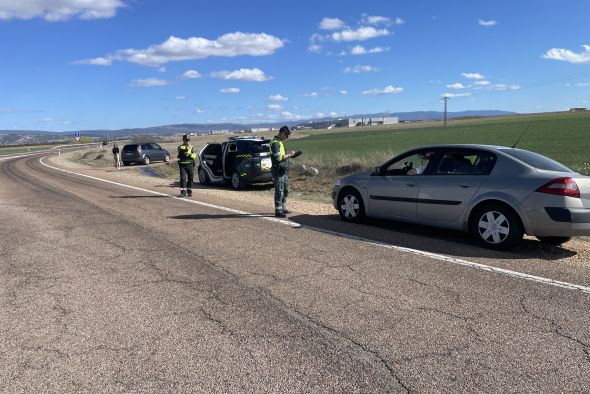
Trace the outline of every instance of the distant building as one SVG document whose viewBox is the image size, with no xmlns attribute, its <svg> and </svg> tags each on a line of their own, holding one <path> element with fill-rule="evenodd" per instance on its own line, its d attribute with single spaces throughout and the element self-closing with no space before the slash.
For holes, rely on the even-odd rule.
<svg viewBox="0 0 590 394">
<path fill-rule="evenodd" d="M 395 124 L 399 123 L 399 117 L 362 117 L 360 118 L 349 118 L 348 127 L 362 126 L 367 125 L 386 125 Z"/>
<path fill-rule="evenodd" d="M 583 112 L 587 111 L 587 108 L 572 108 L 568 111 L 571 112 Z"/>
</svg>

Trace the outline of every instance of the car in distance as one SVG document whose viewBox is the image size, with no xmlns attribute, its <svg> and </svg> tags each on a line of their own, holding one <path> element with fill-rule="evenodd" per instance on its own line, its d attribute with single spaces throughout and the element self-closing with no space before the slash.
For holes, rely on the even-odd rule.
<svg viewBox="0 0 590 394">
<path fill-rule="evenodd" d="M 272 165 L 269 146 L 270 140 L 251 136 L 231 137 L 227 141 L 220 143 L 208 143 L 201 150 L 198 155 L 200 163 L 198 167 L 199 183 L 206 185 L 213 183 L 229 182 L 233 189 L 238 190 L 250 184 L 272 182 L 271 169 Z"/>
<path fill-rule="evenodd" d="M 332 193 L 333 204 L 344 221 L 358 222 L 366 216 L 403 221 L 470 232 L 480 245 L 491 249 L 506 250 L 518 244 L 524 234 L 535 236 L 542 242 L 559 245 L 569 240 L 571 236 L 590 235 L 590 177 L 580 175 L 567 167 L 547 157 L 525 150 L 507 147 L 483 145 L 434 145 L 410 150 L 395 157 L 371 171 L 345 177 L 337 181 Z"/>
<path fill-rule="evenodd" d="M 123 164 L 127 166 L 135 163 L 148 164 L 154 161 L 159 161 L 170 162 L 170 155 L 168 151 L 156 143 L 150 143 L 146 142 L 144 143 L 135 143 L 127 144 L 123 147 L 121 157 Z"/>
</svg>

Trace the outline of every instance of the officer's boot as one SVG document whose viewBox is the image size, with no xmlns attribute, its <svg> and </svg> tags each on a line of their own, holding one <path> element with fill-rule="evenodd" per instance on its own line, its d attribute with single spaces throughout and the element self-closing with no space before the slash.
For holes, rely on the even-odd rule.
<svg viewBox="0 0 590 394">
<path fill-rule="evenodd" d="M 192 197 L 192 189 L 187 189 L 187 195 L 188 197 Z"/>
<path fill-rule="evenodd" d="M 186 197 L 186 191 L 183 189 L 181 189 L 180 197 Z"/>
</svg>

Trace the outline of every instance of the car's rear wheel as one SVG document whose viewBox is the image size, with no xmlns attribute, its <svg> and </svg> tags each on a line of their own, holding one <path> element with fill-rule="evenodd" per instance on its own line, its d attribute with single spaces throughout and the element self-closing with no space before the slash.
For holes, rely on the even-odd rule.
<svg viewBox="0 0 590 394">
<path fill-rule="evenodd" d="M 150 163 L 150 159 L 149 156 L 145 156 L 144 160 L 144 164 L 147 165 L 151 164 Z"/>
<path fill-rule="evenodd" d="M 204 185 L 208 185 L 212 182 L 211 181 L 208 175 L 205 170 L 202 166 L 199 166 L 198 169 L 198 175 L 200 184 Z"/>
<path fill-rule="evenodd" d="M 571 237 L 551 236 L 538 236 L 536 237 L 541 243 L 553 246 L 559 246 L 567 242 L 571 239 Z"/>
<path fill-rule="evenodd" d="M 231 180 L 231 185 L 234 190 L 241 190 L 244 186 L 244 184 L 238 172 L 234 172 L 232 175 Z"/>
<path fill-rule="evenodd" d="M 359 192 L 354 189 L 350 188 L 344 190 L 340 192 L 337 203 L 338 210 L 341 218 L 346 221 L 351 222 L 358 222 L 362 221 L 365 217 L 365 213 L 363 201 L 361 196 Z"/>
<path fill-rule="evenodd" d="M 481 246 L 491 249 L 498 250 L 507 250 L 516 246 L 522 240 L 523 232 L 522 226 L 518 217 L 509 207 L 501 204 L 486 204 L 475 211 L 472 215 L 470 223 L 470 231 L 472 235 Z"/>
<path fill-rule="evenodd" d="M 129 162 L 123 162 L 123 165 L 125 166 L 129 166 L 132 164 Z"/>
</svg>

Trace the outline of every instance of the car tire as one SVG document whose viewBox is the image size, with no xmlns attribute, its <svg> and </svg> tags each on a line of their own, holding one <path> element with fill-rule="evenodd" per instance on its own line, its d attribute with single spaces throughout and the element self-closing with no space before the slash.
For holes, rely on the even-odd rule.
<svg viewBox="0 0 590 394">
<path fill-rule="evenodd" d="M 205 185 L 210 185 L 211 183 L 211 181 L 207 173 L 203 167 L 199 165 L 198 170 L 198 176 L 200 184 Z"/>
<path fill-rule="evenodd" d="M 123 165 L 125 166 L 129 166 L 132 164 L 129 162 L 123 162 Z"/>
<path fill-rule="evenodd" d="M 471 234 L 478 243 L 483 247 L 495 250 L 507 250 L 512 248 L 522 241 L 523 233 L 523 229 L 520 220 L 514 211 L 507 206 L 502 204 L 492 203 L 480 207 L 472 214 L 469 227 Z"/>
<path fill-rule="evenodd" d="M 571 237 L 559 236 L 538 236 L 536 237 L 541 243 L 553 246 L 559 246 L 571 240 Z"/>
<path fill-rule="evenodd" d="M 165 163 L 169 163 L 170 161 L 170 155 L 167 154 L 164 159 L 164 161 Z"/>
<path fill-rule="evenodd" d="M 337 205 L 340 216 L 344 221 L 351 222 L 362 222 L 365 218 L 365 211 L 362 197 L 358 191 L 352 188 L 348 188 L 340 192 L 337 202 Z"/>
<path fill-rule="evenodd" d="M 149 165 L 151 161 L 150 160 L 149 156 L 145 156 L 144 160 L 144 164 L 147 165 Z"/>
<path fill-rule="evenodd" d="M 240 176 L 238 172 L 234 172 L 232 175 L 230 182 L 231 186 L 234 190 L 239 190 L 243 189 L 244 185 L 243 181 L 242 181 Z"/>
</svg>

